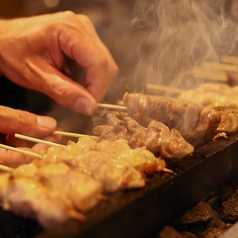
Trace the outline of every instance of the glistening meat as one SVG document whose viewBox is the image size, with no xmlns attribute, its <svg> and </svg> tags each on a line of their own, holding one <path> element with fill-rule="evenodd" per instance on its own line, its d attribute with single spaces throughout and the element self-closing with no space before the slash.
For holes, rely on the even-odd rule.
<svg viewBox="0 0 238 238">
<path fill-rule="evenodd" d="M 151 120 L 155 119 L 165 124 L 171 129 L 175 129 L 179 131 L 184 138 L 186 140 L 190 143 L 195 146 L 199 145 L 205 142 L 210 139 L 215 135 L 215 131 L 219 124 L 221 119 L 220 115 L 217 111 L 210 107 L 204 108 L 195 103 L 180 99 L 173 99 L 165 97 L 158 97 L 154 98 L 141 94 L 133 94 L 125 93 L 123 100 L 127 108 L 128 114 L 133 118 L 139 123 L 145 126 L 147 126 Z"/>
<path fill-rule="evenodd" d="M 133 148 L 145 147 L 152 152 L 161 156 L 165 158 L 175 159 L 179 159 L 184 157 L 190 154 L 194 151 L 194 147 L 186 141 L 184 139 L 180 133 L 175 129 L 170 130 L 166 125 L 156 120 L 151 120 L 147 127 L 142 126 L 138 123 L 132 118 L 125 115 L 126 114 L 121 113 L 118 117 L 116 114 L 107 114 L 108 125 L 100 125 L 93 128 L 93 133 L 99 136 L 98 141 L 102 141 L 106 140 L 113 141 L 120 139 L 124 139 L 128 141 L 129 145 Z"/>
</svg>

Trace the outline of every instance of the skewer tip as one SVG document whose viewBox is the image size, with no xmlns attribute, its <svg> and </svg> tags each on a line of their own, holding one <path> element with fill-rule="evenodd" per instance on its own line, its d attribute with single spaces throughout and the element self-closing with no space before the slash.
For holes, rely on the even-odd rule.
<svg viewBox="0 0 238 238">
<path fill-rule="evenodd" d="M 70 210 L 69 212 L 69 216 L 74 219 L 84 222 L 87 221 L 87 217 L 85 215 L 78 212 L 74 210 Z"/>
</svg>

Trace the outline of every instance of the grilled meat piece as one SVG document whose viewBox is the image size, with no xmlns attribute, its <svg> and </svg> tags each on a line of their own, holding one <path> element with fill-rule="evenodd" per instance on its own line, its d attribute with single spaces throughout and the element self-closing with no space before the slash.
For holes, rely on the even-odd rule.
<svg viewBox="0 0 238 238">
<path fill-rule="evenodd" d="M 188 140 L 193 146 L 199 145 L 207 141 L 210 141 L 214 136 L 216 132 L 217 134 L 217 129 L 220 123 L 221 119 L 221 117 L 219 113 L 215 110 L 211 108 L 205 107 L 201 112 L 199 120 L 199 122 L 196 127 L 193 131 L 189 131 L 185 136 L 186 140 Z"/>
<path fill-rule="evenodd" d="M 118 140 L 111 142 L 104 140 L 98 143 L 89 136 L 80 138 L 77 143 L 69 142 L 66 147 L 56 146 L 51 146 L 48 150 L 43 152 L 43 159 L 44 161 L 56 163 L 63 162 L 70 166 L 76 167 L 79 170 L 91 176 L 95 179 L 103 183 L 104 191 L 111 192 L 121 189 L 134 188 L 139 188 L 145 186 L 145 181 L 144 174 L 148 172 L 151 173 L 157 171 L 161 166 L 160 161 L 149 151 L 144 148 L 139 148 L 134 150 L 130 148 L 127 141 L 123 140 Z"/>
<path fill-rule="evenodd" d="M 229 133 L 233 133 L 238 131 L 238 111 L 237 109 L 225 108 L 216 108 L 217 112 L 220 114 L 221 118 L 221 120 L 216 130 L 217 133 L 225 132 L 229 134 Z"/>
<path fill-rule="evenodd" d="M 215 131 L 221 119 L 218 112 L 211 108 L 203 108 L 195 103 L 184 100 L 178 99 L 172 99 L 164 97 L 158 97 L 154 98 L 146 96 L 142 94 L 132 94 L 126 93 L 123 98 L 124 103 L 127 106 L 128 114 L 138 122 L 144 126 L 147 126 L 149 122 L 153 119 L 157 120 L 165 124 L 171 129 L 175 129 L 179 131 L 184 138 L 186 140 L 196 146 L 204 142 L 204 138 L 208 135 L 212 134 L 214 136 Z"/>
<path fill-rule="evenodd" d="M 119 139 L 124 139 L 128 141 L 130 146 L 133 148 L 145 147 L 152 152 L 156 154 L 159 153 L 163 158 L 179 159 L 186 156 L 190 154 L 194 151 L 194 147 L 186 141 L 184 139 L 179 132 L 175 129 L 170 130 L 166 125 L 160 122 L 155 120 L 151 120 L 147 127 L 142 126 L 138 123 L 132 118 L 125 115 L 126 114 L 121 113 L 119 118 L 114 114 L 108 114 L 107 117 L 108 121 L 108 125 L 103 125 L 97 126 L 93 129 L 93 133 L 99 136 L 98 141 L 102 141 L 106 138 L 108 140 L 113 141 Z"/>
<path fill-rule="evenodd" d="M 207 84 L 202 84 L 200 85 L 196 88 L 191 90 L 187 90 L 181 93 L 178 98 L 184 100 L 190 101 L 191 102 L 195 102 L 202 107 L 207 107 L 216 108 L 220 107 L 233 108 L 237 108 L 238 102 L 237 104 L 238 94 L 238 87 L 232 87 L 226 84 L 210 83 L 205 83 Z"/>
<path fill-rule="evenodd" d="M 209 83 L 205 84 L 202 84 L 193 90 L 188 90 L 180 94 L 179 98 L 189 100 L 195 102 L 203 107 L 209 107 L 214 109 L 221 116 L 221 120 L 215 132 L 218 133 L 224 132 L 229 134 L 230 133 L 235 133 L 238 129 L 238 87 L 232 87 L 226 84 L 216 84 Z"/>
<path fill-rule="evenodd" d="M 16 178 L 11 176 L 7 185 L 7 192 L 4 197 L 2 203 L 3 209 L 12 211 L 17 214 L 24 216 L 37 218 L 37 219 L 43 226 L 47 228 L 66 221 L 69 217 L 69 212 L 72 208 L 69 201 L 64 197 L 56 195 L 53 191 L 49 190 L 38 181 L 34 181 L 34 180 L 28 177 L 22 177 Z"/>
<path fill-rule="evenodd" d="M 146 96 L 142 94 L 132 94 L 126 93 L 123 97 L 123 101 L 127 108 L 128 114 L 133 118 L 139 123 L 144 126 L 147 126 L 149 122 L 153 119 L 157 120 L 165 124 L 170 128 L 177 128 L 180 132 L 184 131 L 186 132 L 188 127 L 190 130 L 195 128 L 198 122 L 201 108 L 194 104 L 183 100 L 177 100 L 164 97 L 158 97 L 154 98 Z"/>
<path fill-rule="evenodd" d="M 128 130 L 126 126 L 127 125 L 126 122 L 121 119 L 118 118 L 116 114 L 110 113 L 106 115 L 108 116 L 107 117 L 108 125 L 101 125 L 94 127 L 92 131 L 94 135 L 100 136 L 100 138 L 98 141 L 106 140 L 113 141 L 119 139 L 124 139 L 128 141 L 130 140 L 131 134 Z"/>
</svg>

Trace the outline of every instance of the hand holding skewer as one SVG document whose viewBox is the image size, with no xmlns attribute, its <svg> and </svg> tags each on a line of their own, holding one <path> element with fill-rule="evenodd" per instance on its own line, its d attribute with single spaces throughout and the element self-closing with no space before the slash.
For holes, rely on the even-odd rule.
<svg viewBox="0 0 238 238">
<path fill-rule="evenodd" d="M 0 40 L 0 73 L 7 77 L 8 79 L 21 86 L 29 89 L 39 91 L 47 95 L 60 104 L 82 114 L 91 115 L 97 110 L 98 104 L 104 97 L 108 89 L 118 74 L 118 68 L 111 55 L 99 38 L 93 25 L 89 18 L 83 15 L 78 15 L 69 11 L 52 14 L 8 20 L 1 19 Z M 0 142 L 6 144 L 16 147 L 27 147 L 37 152 L 45 145 L 36 145 L 31 148 L 30 144 L 19 140 L 13 137 L 14 133 L 19 133 L 30 136 L 48 138 L 56 142 L 58 141 L 58 136 L 54 135 L 49 136 L 57 127 L 57 123 L 53 118 L 47 117 L 42 117 L 28 112 L 0 106 Z M 1 149 L 0 152 L 0 163 L 14 166 L 23 162 L 29 162 L 29 158 Z"/>
<path fill-rule="evenodd" d="M 93 25 L 90 19 L 83 15 L 74 14 L 73 12 L 68 11 L 59 13 L 9 20 L 1 20 L 0 41 L 0 70 L 4 75 L 17 84 L 27 88 L 39 91 L 49 96 L 59 103 L 77 112 L 87 115 L 91 115 L 97 110 L 97 102 L 101 101 L 105 95 L 108 89 L 118 74 L 118 68 L 109 52 L 99 38 Z"/>
<path fill-rule="evenodd" d="M 0 142 L 4 144 L 9 145 L 14 147 L 23 148 L 33 152 L 38 153 L 42 150 L 48 148 L 49 145 L 38 143 L 33 145 L 32 142 L 27 141 L 19 139 L 14 136 L 14 132 L 16 132 L 27 135 L 31 136 L 40 137 L 52 142 L 59 143 L 61 139 L 61 135 L 52 134 L 48 136 L 49 132 L 54 131 L 56 127 L 56 123 L 54 119 L 46 117 L 37 116 L 28 112 L 24 111 L 16 110 L 0 106 L 0 115 L 1 121 L 0 130 L 2 133 L 0 136 Z M 0 163 L 10 166 L 15 167 L 23 163 L 27 163 L 32 160 L 32 156 L 25 154 L 18 153 L 1 148 L 0 151 Z M 44 123 L 41 127 L 41 122 L 46 122 L 49 121 L 48 128 L 44 127 Z M 22 120 L 23 117 L 26 120 Z"/>
</svg>

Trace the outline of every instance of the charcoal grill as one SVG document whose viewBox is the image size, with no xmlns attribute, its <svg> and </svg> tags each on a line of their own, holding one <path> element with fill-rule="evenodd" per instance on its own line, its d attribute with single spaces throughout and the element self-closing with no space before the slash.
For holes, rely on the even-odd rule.
<svg viewBox="0 0 238 238">
<path fill-rule="evenodd" d="M 38 224 L 31 220 L 24 220 L 25 231 L 30 228 L 32 233 L 38 238 L 84 237 L 88 238 L 95 237 L 111 237 L 115 238 L 128 237 L 145 237 L 154 232 L 182 212 L 189 208 L 208 194 L 234 177 L 238 171 L 238 135 L 231 135 L 228 139 L 220 138 L 215 141 L 212 141 L 195 150 L 194 154 L 187 157 L 177 162 L 172 162 L 167 166 L 175 172 L 173 174 L 163 173 L 156 174 L 149 178 L 145 188 L 136 190 L 121 191 L 112 195 L 109 202 L 103 201 L 96 207 L 91 210 L 87 213 L 88 221 L 84 223 L 74 220 L 70 220 L 64 224 L 49 230 L 44 231 Z M 2 218 L 6 212 L 2 212 Z"/>
</svg>

